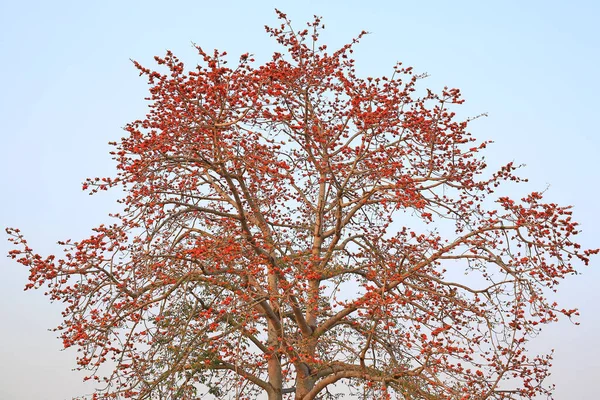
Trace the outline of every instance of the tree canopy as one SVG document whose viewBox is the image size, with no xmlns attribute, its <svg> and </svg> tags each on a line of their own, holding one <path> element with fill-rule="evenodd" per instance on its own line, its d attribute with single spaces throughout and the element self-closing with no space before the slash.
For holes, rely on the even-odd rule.
<svg viewBox="0 0 600 400">
<path fill-rule="evenodd" d="M 542 325 L 577 314 L 547 298 L 561 280 L 599 251 L 582 249 L 573 237 L 579 232 L 568 207 L 545 202 L 538 191 L 516 200 L 497 193 L 505 181 L 520 182 L 512 162 L 490 173 L 482 155 L 490 141 L 477 141 L 468 130 L 469 120 L 458 120 L 453 109 L 463 102 L 459 90 L 446 88 L 439 93 L 418 88 L 421 76 L 399 63 L 390 76 L 361 78 L 350 53 L 366 32 L 332 53 L 318 40 L 323 21 L 316 17 L 305 30 L 295 31 L 284 13 L 277 12 L 282 25 L 265 30 L 284 48 L 261 66 L 247 53 L 231 68 L 225 52 L 197 49 L 202 63 L 190 71 L 172 52 L 157 58 L 159 72 L 133 62 L 150 83 L 150 113 L 126 126 L 127 135 L 115 144 L 116 176 L 88 179 L 83 187 L 91 193 L 116 187 L 125 192 L 113 225 L 100 225 L 88 239 L 61 242 L 66 253 L 61 257 L 37 255 L 17 228 L 7 230 L 16 248 L 9 254 L 31 270 L 27 289 L 47 288 L 49 299 L 65 303 L 64 320 L 57 329 L 65 346 L 79 349 L 77 362 L 101 388 L 91 398 L 182 399 L 214 398 L 332 399 L 342 392 L 373 399 L 516 399 L 551 393 L 542 381 L 549 375 L 550 355 L 529 355 L 526 344 Z"/>
</svg>

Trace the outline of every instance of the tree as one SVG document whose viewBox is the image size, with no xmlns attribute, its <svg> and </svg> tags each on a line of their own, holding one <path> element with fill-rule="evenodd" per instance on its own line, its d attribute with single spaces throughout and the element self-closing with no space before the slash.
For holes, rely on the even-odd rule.
<svg viewBox="0 0 600 400">
<path fill-rule="evenodd" d="M 322 21 L 316 17 L 304 31 L 294 31 L 284 13 L 278 12 L 282 26 L 266 29 L 286 50 L 259 67 L 247 53 L 233 69 L 227 66 L 225 52 L 208 53 L 197 47 L 203 63 L 189 73 L 171 52 L 156 60 L 167 72 L 152 71 L 135 62 L 137 69 L 150 80 L 151 106 L 147 116 L 126 126 L 127 134 L 112 153 L 119 169 L 115 177 L 88 179 L 83 187 L 91 193 L 115 187 L 124 189 L 123 208 L 111 226 L 99 225 L 91 237 L 77 242 L 65 241 L 63 258 L 36 255 L 17 228 L 7 230 L 16 247 L 9 255 L 31 270 L 27 289 L 46 287 L 51 300 L 65 303 L 64 320 L 57 329 L 65 347 L 79 348 L 78 366 L 104 385 L 92 398 L 191 399 L 204 397 L 251 399 L 266 394 L 269 399 L 327 399 L 344 390 L 368 398 L 426 399 L 498 399 L 529 398 L 551 392 L 542 382 L 549 372 L 550 356 L 529 356 L 525 345 L 541 326 L 578 312 L 561 308 L 546 297 L 566 275 L 574 274 L 576 262 L 587 263 L 596 250 L 584 250 L 572 237 L 579 232 L 568 207 L 545 203 L 536 191 L 518 201 L 494 193 L 504 181 L 519 181 L 512 162 L 489 174 L 481 153 L 490 142 L 477 142 L 467 130 L 468 121 L 458 121 L 452 109 L 463 102 L 457 89 L 417 92 L 420 76 L 399 64 L 391 77 L 361 79 L 356 73 L 351 49 L 366 33 L 331 54 L 318 42 Z"/>
</svg>

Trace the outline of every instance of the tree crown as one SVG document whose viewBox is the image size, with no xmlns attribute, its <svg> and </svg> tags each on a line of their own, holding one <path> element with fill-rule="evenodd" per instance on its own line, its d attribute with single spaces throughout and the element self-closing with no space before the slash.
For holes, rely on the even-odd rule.
<svg viewBox="0 0 600 400">
<path fill-rule="evenodd" d="M 93 192 L 119 186 L 126 192 L 115 224 L 98 226 L 91 237 L 77 242 L 65 241 L 63 258 L 36 255 L 16 228 L 7 230 L 18 248 L 9 254 L 32 271 L 26 289 L 47 286 L 50 299 L 65 302 L 64 321 L 57 329 L 65 346 L 79 348 L 78 366 L 105 385 L 93 398 L 200 398 L 208 392 L 216 398 L 254 398 L 264 392 L 271 399 L 294 397 L 298 399 L 333 398 L 340 389 L 372 398 L 425 399 L 508 399 L 550 393 L 542 383 L 548 372 L 550 356 L 528 356 L 525 345 L 542 325 L 577 312 L 561 308 L 545 297 L 565 276 L 575 273 L 574 261 L 586 263 L 597 250 L 584 250 L 572 237 L 579 232 L 569 208 L 542 201 L 542 193 L 534 192 L 519 201 L 494 193 L 504 181 L 520 181 L 511 162 L 485 178 L 486 166 L 481 153 L 490 142 L 477 142 L 467 130 L 468 121 L 458 120 L 452 109 L 463 102 L 458 89 L 417 92 L 420 76 L 398 63 L 389 77 L 361 78 L 356 73 L 351 49 L 366 33 L 332 53 L 318 40 L 323 21 L 316 17 L 304 30 L 295 32 L 285 14 L 277 12 L 282 25 L 265 29 L 285 50 L 258 67 L 250 54 L 243 54 L 234 68 L 227 65 L 226 52 L 197 50 L 203 62 L 190 72 L 172 52 L 155 59 L 165 72 L 158 72 L 133 62 L 150 83 L 150 110 L 146 117 L 126 125 L 127 136 L 115 144 L 116 176 L 85 181 L 84 188 Z M 104 378 L 98 371 L 103 364 L 110 368 Z"/>
</svg>

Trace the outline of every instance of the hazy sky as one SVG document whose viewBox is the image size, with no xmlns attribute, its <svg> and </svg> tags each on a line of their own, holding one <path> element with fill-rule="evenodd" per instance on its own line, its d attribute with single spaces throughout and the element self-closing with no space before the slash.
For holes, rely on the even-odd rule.
<svg viewBox="0 0 600 400">
<path fill-rule="evenodd" d="M 240 53 L 253 52 L 259 61 L 267 59 L 277 46 L 264 31 L 263 25 L 276 23 L 274 7 L 281 8 L 299 26 L 316 14 L 323 16 L 327 29 L 322 38 L 332 47 L 343 44 L 364 29 L 373 33 L 365 38 L 355 52 L 359 75 L 387 75 L 398 60 L 432 76 L 422 84 L 436 90 L 446 85 L 460 88 L 467 101 L 460 114 L 473 116 L 487 111 L 490 115 L 470 125 L 476 138 L 495 140 L 486 155 L 493 167 L 509 161 L 528 164 L 520 174 L 530 177 L 530 183 L 508 188 L 510 194 L 519 197 L 529 191 L 548 189 L 547 198 L 558 203 L 575 205 L 575 218 L 582 223 L 582 243 L 590 247 L 600 247 L 600 215 L 598 211 L 600 154 L 598 99 L 600 95 L 600 3 L 579 1 L 323 1 L 280 2 L 266 1 L 16 1 L 0 0 L 0 128 L 2 156 L 0 160 L 0 226 L 20 227 L 38 252 L 56 253 L 56 240 L 83 238 L 113 210 L 114 193 L 90 197 L 81 191 L 81 182 L 87 177 L 111 175 L 114 170 L 107 143 L 123 136 L 122 126 L 145 115 L 146 80 L 139 78 L 130 58 L 152 67 L 152 58 L 170 49 L 192 67 L 198 61 L 190 42 L 230 52 L 234 61 Z M 0 259 L 0 400 L 68 399 L 91 390 L 80 382 L 81 374 L 71 372 L 76 360 L 74 351 L 59 351 L 63 344 L 47 329 L 59 324 L 61 305 L 50 305 L 41 292 L 22 292 L 28 271 L 7 259 Z M 600 347 L 598 343 L 600 324 L 600 257 L 595 263 L 561 285 L 555 297 L 567 307 L 580 306 L 579 327 L 567 322 L 551 325 L 531 346 L 540 351 L 556 348 L 552 382 L 557 385 L 556 400 L 597 399 L 600 370 Z M 8 242 L 0 240 L 0 255 L 8 252 Z"/>
</svg>

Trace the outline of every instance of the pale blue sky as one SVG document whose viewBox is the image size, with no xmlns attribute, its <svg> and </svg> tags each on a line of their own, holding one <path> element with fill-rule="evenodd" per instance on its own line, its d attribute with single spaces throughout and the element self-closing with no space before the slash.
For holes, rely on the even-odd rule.
<svg viewBox="0 0 600 400">
<path fill-rule="evenodd" d="M 79 189 L 85 177 L 109 175 L 114 170 L 107 143 L 124 135 L 121 126 L 144 115 L 146 84 L 129 62 L 130 57 L 150 66 L 152 57 L 171 49 L 191 66 L 197 61 L 190 43 L 195 42 L 208 49 L 219 48 L 235 55 L 249 51 L 264 61 L 277 46 L 264 32 L 263 25 L 276 23 L 273 7 L 281 8 L 299 26 L 316 14 L 323 16 L 327 28 L 323 39 L 333 46 L 340 45 L 364 29 L 370 32 L 357 49 L 356 56 L 360 75 L 387 75 L 398 60 L 432 76 L 423 84 L 437 90 L 445 85 L 460 88 L 468 102 L 460 113 L 473 116 L 487 111 L 490 117 L 478 120 L 470 126 L 476 138 L 496 141 L 486 155 L 493 166 L 509 161 L 528 164 L 521 174 L 530 177 L 530 184 L 508 188 L 514 197 L 549 185 L 548 198 L 559 203 L 575 205 L 575 218 L 583 223 L 582 244 L 592 247 L 600 247 L 600 215 L 597 211 L 600 164 L 600 138 L 598 100 L 600 93 L 600 3 L 589 1 L 307 1 L 102 1 L 0 1 L 0 133 L 1 137 L 0 182 L 4 194 L 0 199 L 0 227 L 17 226 L 27 234 L 33 247 L 42 252 L 56 252 L 56 240 L 84 237 L 114 209 L 110 193 L 90 198 Z M 41 292 L 22 292 L 28 273 L 12 261 L 0 259 L 0 361 L 0 400 L 66 399 L 89 390 L 79 382 L 81 376 L 69 371 L 74 366 L 74 352 L 60 352 L 61 344 L 47 329 L 58 324 L 61 306 L 48 304 Z M 567 306 L 580 306 L 582 314 L 579 328 L 567 322 L 549 327 L 532 345 L 539 350 L 556 349 L 552 382 L 557 385 L 556 399 L 597 399 L 597 378 L 600 374 L 600 347 L 597 342 L 600 325 L 600 258 L 590 268 L 582 268 L 583 275 L 567 280 L 555 297 Z M 5 255 L 9 245 L 2 239 L 0 253 Z"/>
</svg>

